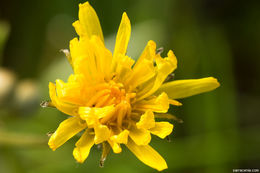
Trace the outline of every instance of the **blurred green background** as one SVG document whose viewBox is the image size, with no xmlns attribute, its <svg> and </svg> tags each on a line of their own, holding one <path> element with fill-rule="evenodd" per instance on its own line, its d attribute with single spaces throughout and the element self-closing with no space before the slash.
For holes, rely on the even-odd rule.
<svg viewBox="0 0 260 173">
<path fill-rule="evenodd" d="M 184 106 L 171 108 L 171 113 L 184 120 L 183 124 L 172 122 L 175 126 L 174 132 L 170 135 L 171 142 L 153 137 L 151 144 L 167 161 L 169 169 L 163 172 L 194 173 L 227 173 L 239 168 L 260 168 L 260 80 L 260 1 L 214 0 L 199 0 L 195 1 L 185 0 L 110 0 L 90 0 L 91 5 L 95 8 L 100 19 L 107 47 L 113 50 L 115 36 L 123 12 L 126 11 L 132 23 L 132 35 L 127 53 L 136 60 L 149 39 L 156 41 L 158 47 L 164 47 L 165 52 L 172 48 L 178 59 L 178 68 L 175 74 L 175 79 L 201 78 L 214 75 L 220 81 L 221 87 L 212 92 L 181 100 Z M 46 134 L 55 131 L 59 123 L 67 117 L 55 109 L 49 108 L 43 109 L 39 105 L 42 100 L 48 100 L 48 82 L 60 78 L 65 80 L 72 71 L 65 57 L 59 50 L 69 46 L 69 42 L 76 34 L 71 24 L 77 19 L 78 4 L 85 1 L 67 0 L 26 0 L 22 1 L 13 0 L 11 1 L 1 1 L 0 6 L 0 173 L 32 173 L 103 172 L 109 173 L 158 172 L 141 163 L 124 146 L 122 154 L 110 154 L 103 168 L 99 168 L 99 159 L 102 152 L 96 147 L 92 148 L 90 155 L 84 164 L 77 164 L 72 155 L 73 148 L 78 136 L 73 138 L 55 152 L 51 151 L 47 145 L 48 138 Z"/>
</svg>

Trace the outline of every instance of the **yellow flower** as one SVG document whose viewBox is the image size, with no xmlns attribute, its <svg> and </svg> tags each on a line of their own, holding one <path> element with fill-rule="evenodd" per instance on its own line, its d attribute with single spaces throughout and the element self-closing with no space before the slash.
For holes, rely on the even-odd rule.
<svg viewBox="0 0 260 173">
<path fill-rule="evenodd" d="M 168 122 L 156 122 L 154 117 L 163 118 L 170 118 L 172 117 L 161 113 L 167 113 L 170 104 L 176 106 L 182 105 L 176 99 L 182 98 L 209 91 L 217 88 L 219 84 L 216 79 L 211 77 L 199 79 L 185 80 L 180 80 L 169 82 L 165 82 L 166 78 L 177 68 L 177 60 L 171 49 L 168 53 L 167 57 L 163 58 L 156 51 L 156 45 L 154 41 L 149 41 L 137 62 L 126 55 L 127 46 L 130 38 L 131 26 L 126 13 L 123 13 L 121 22 L 118 31 L 113 55 L 104 45 L 104 40 L 99 20 L 93 8 L 87 2 L 79 5 L 79 19 L 73 25 L 79 37 L 70 41 L 70 52 L 66 51 L 67 56 L 75 73 L 69 76 L 67 84 L 58 78 L 55 83 L 49 83 L 49 92 L 51 100 L 48 104 L 55 107 L 62 112 L 71 116 L 71 117 L 61 122 L 58 128 L 51 137 L 48 144 L 51 149 L 55 150 L 81 131 L 84 131 L 73 151 L 73 155 L 78 162 L 82 163 L 88 157 L 90 150 L 94 144 L 102 144 L 103 152 L 101 160 L 103 162 L 111 147 L 114 153 L 120 153 L 122 149 L 120 145 L 125 144 L 130 151 L 145 164 L 160 171 L 166 169 L 167 165 L 165 161 L 149 144 L 151 138 L 151 134 L 164 138 L 170 134 L 173 129 L 173 125 Z"/>
</svg>

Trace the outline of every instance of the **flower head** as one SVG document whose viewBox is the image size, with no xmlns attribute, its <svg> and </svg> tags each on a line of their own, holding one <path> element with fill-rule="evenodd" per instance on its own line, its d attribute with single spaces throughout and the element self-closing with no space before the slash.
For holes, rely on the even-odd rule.
<svg viewBox="0 0 260 173">
<path fill-rule="evenodd" d="M 171 118 L 170 114 L 166 116 L 162 113 L 167 113 L 170 105 L 179 106 L 182 104 L 173 99 L 182 98 L 212 90 L 219 86 L 217 80 L 211 77 L 191 80 L 182 80 L 169 82 L 165 82 L 166 78 L 177 68 L 177 60 L 172 50 L 168 52 L 167 57 L 163 58 L 157 51 L 155 41 L 149 41 L 143 51 L 137 62 L 126 55 L 127 46 L 130 38 L 131 26 L 126 13 L 123 13 L 121 22 L 118 31 L 113 55 L 104 45 L 104 40 L 100 24 L 96 13 L 89 3 L 79 4 L 79 19 L 73 25 L 79 37 L 70 41 L 70 52 L 66 51 L 68 59 L 74 71 L 69 77 L 67 82 L 57 79 L 55 83 L 49 83 L 49 91 L 51 100 L 48 104 L 55 107 L 62 112 L 72 117 L 61 122 L 58 128 L 51 137 L 48 144 L 51 149 L 55 150 L 76 134 L 82 131 L 84 132 L 77 142 L 72 154 L 78 162 L 82 163 L 88 157 L 90 150 L 94 144 L 102 144 L 103 152 L 101 160 L 103 162 L 111 147 L 114 153 L 120 153 L 122 144 L 126 145 L 129 150 L 135 154 L 137 158 L 147 165 L 160 171 L 167 168 L 166 162 L 149 144 L 151 138 L 151 134 L 164 138 L 170 134 L 173 129 L 173 125 L 165 121 L 156 122 L 154 117 L 163 118 Z"/>
</svg>

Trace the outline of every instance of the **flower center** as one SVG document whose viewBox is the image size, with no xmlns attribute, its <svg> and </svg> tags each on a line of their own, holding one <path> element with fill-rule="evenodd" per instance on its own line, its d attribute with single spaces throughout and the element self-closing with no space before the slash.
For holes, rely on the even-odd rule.
<svg viewBox="0 0 260 173">
<path fill-rule="evenodd" d="M 131 114 L 131 102 L 133 102 L 135 98 L 136 94 L 137 93 L 127 93 L 122 83 L 116 83 L 115 81 L 111 80 L 107 83 L 104 83 L 96 86 L 95 89 L 95 95 L 88 101 L 87 105 L 93 107 L 98 107 L 98 108 L 107 106 L 114 105 L 115 107 L 114 111 L 110 113 L 110 114 L 103 118 L 99 121 L 103 124 L 116 125 L 120 127 L 122 126 L 123 121 L 129 119 Z"/>
</svg>

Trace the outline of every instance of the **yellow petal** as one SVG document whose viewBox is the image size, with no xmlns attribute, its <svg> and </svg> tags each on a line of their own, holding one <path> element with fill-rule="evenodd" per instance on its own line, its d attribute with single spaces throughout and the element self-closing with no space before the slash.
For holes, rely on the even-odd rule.
<svg viewBox="0 0 260 173">
<path fill-rule="evenodd" d="M 80 107 L 79 110 L 79 114 L 81 119 L 85 120 L 87 123 L 89 128 L 93 128 L 96 123 L 97 123 L 98 119 L 98 117 L 94 114 L 94 110 L 93 109 L 95 108 L 87 107 Z"/>
<path fill-rule="evenodd" d="M 157 171 L 161 171 L 168 168 L 167 165 L 167 164 L 161 155 L 157 152 L 150 146 L 149 145 L 145 145 L 139 146 L 141 145 L 137 145 L 131 140 L 130 139 L 127 145 L 127 146 L 132 153 L 134 153 L 137 158 L 145 164 L 153 168 L 159 170 Z"/>
<path fill-rule="evenodd" d="M 62 145 L 68 140 L 75 135 L 81 131 L 85 128 L 86 128 L 86 124 L 81 122 L 80 118 L 76 117 L 72 117 L 65 120 L 61 123 L 57 129 L 54 134 L 52 134 L 51 138 L 50 138 L 48 143 L 49 147 L 53 150 L 55 150 Z"/>
<path fill-rule="evenodd" d="M 139 122 L 136 123 L 137 128 L 142 129 L 140 128 L 148 129 L 153 128 L 155 125 L 154 115 L 152 111 L 150 110 L 149 110 L 145 112 L 141 117 L 139 121 Z"/>
<path fill-rule="evenodd" d="M 76 21 L 72 24 L 76 31 L 79 36 L 82 37 L 85 35 L 86 35 L 86 33 L 85 29 L 81 24 L 79 20 Z"/>
<path fill-rule="evenodd" d="M 74 71 L 74 62 L 77 58 L 81 56 L 81 54 L 79 42 L 78 38 L 74 38 L 70 41 L 69 45 L 70 49 L 71 61 L 71 63 Z"/>
<path fill-rule="evenodd" d="M 114 153 L 119 153 L 123 150 L 122 149 L 120 145 L 121 143 L 126 144 L 127 144 L 128 140 L 129 131 L 128 130 L 124 130 L 117 135 L 115 135 L 111 136 L 109 140 L 108 141 L 113 150 Z"/>
<path fill-rule="evenodd" d="M 104 117 L 111 113 L 112 111 L 113 113 L 115 108 L 114 105 L 109 105 L 111 106 L 106 106 L 101 108 L 93 107 L 80 107 L 79 110 L 79 114 L 83 116 L 80 117 L 84 119 L 85 116 L 86 118 L 86 115 L 93 113 L 95 117 L 96 116 L 99 119 Z"/>
<path fill-rule="evenodd" d="M 89 129 L 87 129 L 83 134 L 78 141 L 77 140 L 76 146 L 73 151 L 73 155 L 76 160 L 80 163 L 83 163 L 88 156 L 91 148 L 94 144 L 94 136 L 95 135 L 91 134 L 91 130 Z"/>
<path fill-rule="evenodd" d="M 119 153 L 123 150 L 122 149 L 119 143 L 118 143 L 114 141 L 109 139 L 108 142 L 110 145 L 114 153 Z"/>
<path fill-rule="evenodd" d="M 144 84 L 144 86 L 142 90 L 138 93 L 137 98 L 138 96 L 137 101 L 140 100 L 141 100 L 151 95 L 158 90 L 158 89 L 162 84 L 169 74 L 174 71 L 177 67 L 177 60 L 173 52 L 170 50 L 167 55 L 169 56 L 165 58 L 161 58 L 160 55 L 157 54 L 156 59 L 157 70 L 157 74 L 154 79 L 155 80 L 151 80 L 146 84 Z"/>
<path fill-rule="evenodd" d="M 151 136 L 149 131 L 145 129 L 141 128 L 143 129 L 139 129 L 135 126 L 133 126 L 128 130 L 130 131 L 129 135 L 132 140 L 138 145 L 145 145 L 149 144 L 149 143 L 151 140 Z"/>
<path fill-rule="evenodd" d="M 71 44 L 71 49 L 72 61 L 74 69 L 75 74 L 84 74 L 84 75 L 88 81 L 89 82 L 93 81 L 92 83 L 96 81 L 100 81 L 100 79 L 101 79 L 97 70 L 97 63 L 95 54 L 94 44 L 93 46 L 94 43 L 84 37 L 85 38 L 81 38 L 80 41 L 75 40 L 73 39 L 70 44 Z"/>
<path fill-rule="evenodd" d="M 119 135 L 114 135 L 110 137 L 111 140 L 116 142 L 119 143 L 127 144 L 128 140 L 129 131 L 127 130 L 123 130 L 123 131 L 118 134 Z"/>
<path fill-rule="evenodd" d="M 98 119 L 102 118 L 106 116 L 112 112 L 114 111 L 115 107 L 112 105 L 108 106 L 106 106 L 101 108 L 93 107 L 80 107 L 79 109 L 79 113 L 82 119 L 86 120 L 89 116 L 94 116 L 98 118 L 96 119 Z"/>
<path fill-rule="evenodd" d="M 142 67 L 140 64 L 138 67 L 139 68 L 134 68 L 132 73 L 130 77 L 127 80 L 126 86 L 127 85 L 131 85 L 132 88 L 135 88 L 140 85 L 146 82 L 150 79 L 155 75 L 155 69 L 153 63 L 153 61 L 150 61 L 146 59 L 144 59 L 142 63 Z"/>
<path fill-rule="evenodd" d="M 74 23 L 74 28 L 75 26 L 76 30 L 80 36 L 84 36 L 88 38 L 89 39 L 94 35 L 98 36 L 104 42 L 103 34 L 102 31 L 98 17 L 95 11 L 89 3 L 90 2 L 86 2 L 83 4 L 79 4 L 79 22 L 75 23 L 77 24 Z"/>
<path fill-rule="evenodd" d="M 70 52 L 72 60 L 72 64 L 74 60 L 75 62 L 75 59 L 81 55 L 81 52 L 78 38 L 75 38 L 70 41 L 70 46 L 69 44 L 70 48 Z"/>
<path fill-rule="evenodd" d="M 215 89 L 220 86 L 219 82 L 215 78 L 211 77 L 207 77 L 207 78 L 196 79 L 182 80 L 173 81 L 168 83 L 163 84 L 158 91 L 158 93 L 162 92 L 166 92 L 168 96 L 172 99 L 176 99 L 183 98 L 198 94 L 210 91 Z"/>
<path fill-rule="evenodd" d="M 136 68 L 140 68 L 140 65 L 142 68 L 143 64 L 142 66 L 144 60 L 152 61 L 153 62 L 155 58 L 156 54 L 156 43 L 154 41 L 150 40 L 149 40 L 144 50 L 141 55 L 138 59 L 134 67 L 134 69 Z"/>
<path fill-rule="evenodd" d="M 108 127 L 105 125 L 100 124 L 96 124 L 94 128 L 95 134 L 95 136 L 94 140 L 95 144 L 98 144 L 103 142 L 107 140 L 108 138 L 109 140 L 110 135 L 110 131 Z"/>
<path fill-rule="evenodd" d="M 64 102 L 59 99 L 56 93 L 56 88 L 55 84 L 54 84 L 50 82 L 49 85 L 49 93 L 51 100 L 52 104 L 59 110 L 64 113 L 72 116 L 78 116 L 78 107 L 77 105 L 69 104 Z"/>
<path fill-rule="evenodd" d="M 116 38 L 116 41 L 113 56 L 113 67 L 115 67 L 119 57 L 118 56 L 119 54 L 123 55 L 127 54 L 126 53 L 127 48 L 131 33 L 131 26 L 130 21 L 126 13 L 124 12 L 122 16 L 121 22 L 120 24 Z"/>
<path fill-rule="evenodd" d="M 149 109 L 155 112 L 162 113 L 166 113 L 168 111 L 169 107 L 169 102 L 167 94 L 163 92 L 158 97 L 154 97 L 150 99 L 144 100 L 142 100 L 138 102 L 136 102 L 134 109 L 141 111 L 145 111 Z"/>
<path fill-rule="evenodd" d="M 164 138 L 170 134 L 171 134 L 171 133 L 173 129 L 173 125 L 167 122 L 156 122 L 155 125 L 156 126 L 148 130 L 153 134 L 159 136 L 160 138 Z"/>
<path fill-rule="evenodd" d="M 82 98 L 82 94 L 84 87 L 84 85 L 78 82 L 70 82 L 66 83 L 61 80 L 57 79 L 59 80 L 56 80 L 56 89 L 58 97 L 62 100 L 68 103 L 79 105 L 83 105 L 85 101 L 84 98 L 83 96 Z"/>
<path fill-rule="evenodd" d="M 79 40 L 76 38 L 72 39 L 70 42 L 70 50 L 72 62 L 73 69 L 75 74 L 77 74 L 84 75 L 85 81 L 87 84 L 92 83 L 98 80 L 99 80 L 97 71 L 96 58 L 94 53 L 93 42 L 92 42 L 88 39 L 85 37 L 84 37 Z"/>
<path fill-rule="evenodd" d="M 156 48 L 156 43 L 150 40 L 145 48 L 143 52 L 136 63 L 133 69 L 132 75 L 127 79 L 126 85 L 132 85 L 130 86 L 134 88 L 136 87 L 152 78 L 155 74 L 154 60 L 156 55 L 155 56 Z"/>
<path fill-rule="evenodd" d="M 106 48 L 104 44 L 99 37 L 94 36 L 91 38 L 91 42 L 92 42 L 95 55 L 97 63 L 96 61 L 96 63 L 98 72 L 102 73 L 102 74 L 105 78 L 109 78 L 110 73 L 111 69 L 112 57 L 112 53 Z"/>
<path fill-rule="evenodd" d="M 110 106 L 106 106 L 102 108 L 90 107 L 80 107 L 79 110 L 79 114 L 82 119 L 86 121 L 89 127 L 94 127 L 94 124 L 100 119 L 114 114 L 115 110 L 114 106 L 112 105 Z"/>
<path fill-rule="evenodd" d="M 117 75 L 116 77 L 118 80 L 123 82 L 129 78 L 129 77 L 132 73 L 132 68 L 131 68 L 135 61 L 129 57 L 125 55 L 119 54 L 118 53 L 119 60 L 118 58 L 116 69 L 115 71 Z"/>
<path fill-rule="evenodd" d="M 68 79 L 68 83 L 80 83 L 81 84 L 86 82 L 84 76 L 81 74 L 77 75 L 73 74 L 71 74 Z"/>
</svg>

